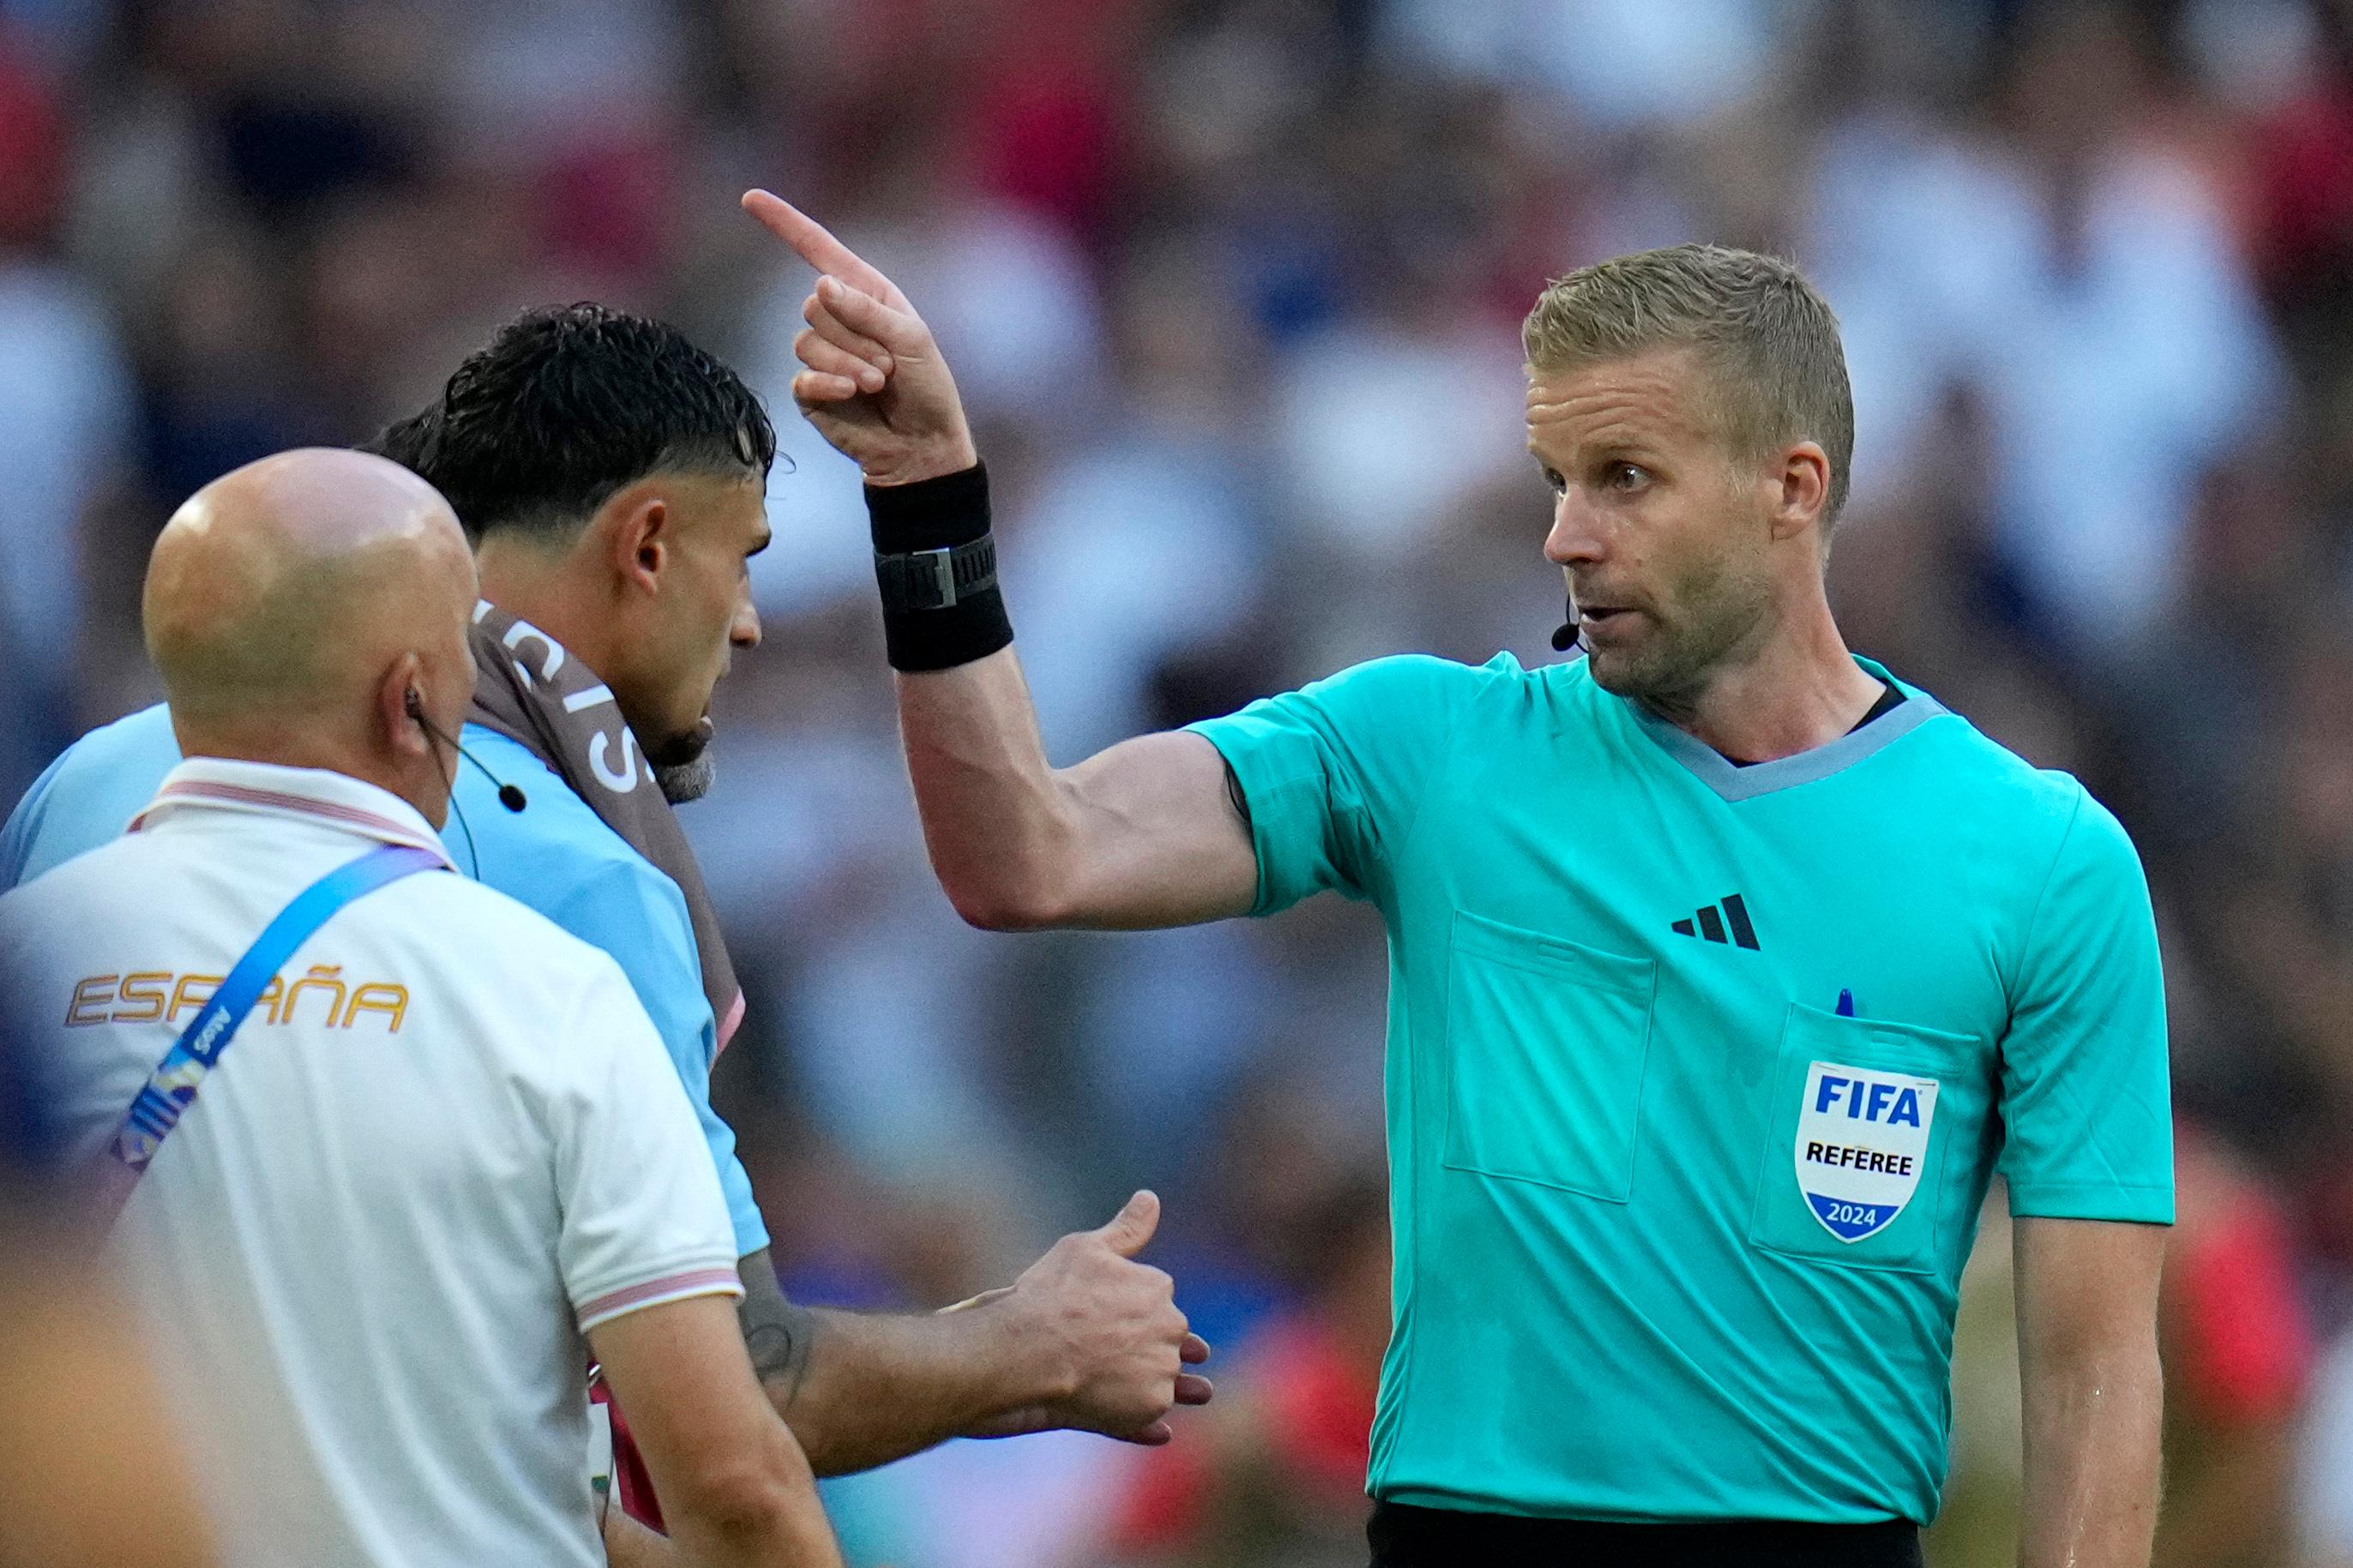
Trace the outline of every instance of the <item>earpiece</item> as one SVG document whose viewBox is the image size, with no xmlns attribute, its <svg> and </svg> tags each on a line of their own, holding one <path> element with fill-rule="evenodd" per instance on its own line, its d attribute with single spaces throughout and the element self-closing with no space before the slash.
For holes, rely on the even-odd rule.
<svg viewBox="0 0 2353 1568">
<path fill-rule="evenodd" d="M 521 813 L 528 805 L 527 797 L 519 786 L 501 779 L 470 752 L 454 738 L 442 731 L 425 717 L 420 693 L 412 686 L 404 696 L 406 714 L 435 741 L 448 744 L 459 756 L 484 774 L 495 785 L 498 801 L 512 813 Z"/>
</svg>

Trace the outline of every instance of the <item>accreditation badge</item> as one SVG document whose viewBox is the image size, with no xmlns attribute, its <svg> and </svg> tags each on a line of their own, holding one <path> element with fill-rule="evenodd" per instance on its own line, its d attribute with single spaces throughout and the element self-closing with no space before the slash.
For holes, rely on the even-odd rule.
<svg viewBox="0 0 2353 1568">
<path fill-rule="evenodd" d="M 1926 1159 L 1938 1086 L 1933 1079 L 1821 1061 L 1810 1063 L 1796 1133 L 1795 1163 L 1799 1189 L 1819 1223 L 1842 1242 L 1856 1243 L 1883 1229 L 1902 1213 L 1916 1192 Z"/>
</svg>

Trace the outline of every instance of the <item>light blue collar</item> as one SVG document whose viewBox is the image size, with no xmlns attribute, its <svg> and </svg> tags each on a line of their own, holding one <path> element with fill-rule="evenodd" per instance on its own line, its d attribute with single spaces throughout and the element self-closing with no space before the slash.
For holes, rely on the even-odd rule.
<svg viewBox="0 0 2353 1568">
<path fill-rule="evenodd" d="M 1881 751 L 1931 719 L 1949 711 L 1933 697 L 1895 679 L 1874 661 L 1856 656 L 1856 663 L 1873 675 L 1895 686 L 1906 700 L 1889 711 L 1826 744 L 1788 756 L 1740 767 L 1698 740 L 1630 699 L 1619 698 L 1639 728 L 1672 758 L 1725 801 L 1736 803 L 1777 791 L 1828 778 Z"/>
</svg>

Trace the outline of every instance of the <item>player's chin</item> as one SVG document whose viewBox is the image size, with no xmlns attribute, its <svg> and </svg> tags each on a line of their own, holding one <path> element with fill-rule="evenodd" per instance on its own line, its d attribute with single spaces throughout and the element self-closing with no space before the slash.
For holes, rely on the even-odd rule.
<svg viewBox="0 0 2353 1568">
<path fill-rule="evenodd" d="M 690 727 L 670 733 L 658 743 L 647 747 L 647 760 L 657 769 L 689 766 L 702 759 L 715 735 L 715 726 L 707 713 L 698 718 Z"/>
<path fill-rule="evenodd" d="M 682 805 L 701 798 L 709 792 L 715 778 L 715 759 L 706 751 L 688 763 L 673 764 L 657 764 L 654 769 L 655 779 L 665 799 L 673 805 Z"/>
<path fill-rule="evenodd" d="M 716 731 L 707 713 L 688 729 L 677 732 L 647 750 L 647 760 L 663 796 L 672 805 L 681 805 L 701 798 L 710 788 L 714 779 L 714 763 L 710 748 Z"/>
</svg>

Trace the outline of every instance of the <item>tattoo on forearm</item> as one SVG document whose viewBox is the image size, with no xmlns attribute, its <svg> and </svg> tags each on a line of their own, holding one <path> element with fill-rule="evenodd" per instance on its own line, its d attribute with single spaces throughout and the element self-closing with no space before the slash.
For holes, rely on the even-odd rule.
<svg viewBox="0 0 2353 1568">
<path fill-rule="evenodd" d="M 764 1384 L 779 1389 L 786 1405 L 797 1398 L 812 1350 L 817 1330 L 817 1317 L 807 1310 L 785 1302 L 774 1316 L 757 1322 L 747 1316 L 744 1322 L 746 1343 L 755 1372 Z"/>
<path fill-rule="evenodd" d="M 739 1306 L 739 1320 L 754 1373 L 783 1405 L 797 1398 L 807 1373 L 818 1331 L 817 1314 L 790 1301 L 779 1287 L 766 1249 L 740 1260 L 745 1293 Z"/>
</svg>

